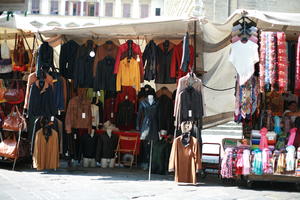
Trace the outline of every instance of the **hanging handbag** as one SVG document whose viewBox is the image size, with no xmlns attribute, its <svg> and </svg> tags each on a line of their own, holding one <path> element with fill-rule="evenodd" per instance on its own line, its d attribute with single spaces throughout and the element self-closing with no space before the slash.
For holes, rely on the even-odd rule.
<svg viewBox="0 0 300 200">
<path fill-rule="evenodd" d="M 27 67 L 26 66 L 29 62 L 29 57 L 28 53 L 25 48 L 23 38 L 20 37 L 22 36 L 17 36 L 17 34 L 16 33 L 15 40 L 15 45 L 13 54 L 14 62 L 14 70 L 17 71 L 25 71 Z"/>
<path fill-rule="evenodd" d="M 13 134 L 13 138 L 7 138 L 0 143 L 0 156 L 8 158 L 12 158 L 13 159 L 18 157 L 18 148 L 17 141 L 15 135 L 16 134 Z"/>
<path fill-rule="evenodd" d="M 25 118 L 22 115 L 19 111 L 18 107 L 16 106 L 17 105 L 13 106 L 10 114 L 4 119 L 3 126 L 3 130 L 10 131 L 22 131 L 27 129 L 26 122 Z"/>
<path fill-rule="evenodd" d="M 19 104 L 23 102 L 25 97 L 24 92 L 24 90 L 23 89 L 19 87 L 19 82 L 17 81 L 13 81 L 10 88 L 6 90 L 5 95 L 4 93 L 4 97 L 8 103 L 13 104 Z M 16 84 L 16 88 L 14 88 L 14 84 Z"/>
<path fill-rule="evenodd" d="M 12 60 L 10 59 L 0 59 L 0 74 L 3 74 L 12 72 Z"/>
<path fill-rule="evenodd" d="M 0 103 L 2 103 L 6 102 L 5 98 L 4 97 L 4 93 L 5 95 L 6 89 L 4 83 L 2 79 L 0 79 Z"/>
</svg>

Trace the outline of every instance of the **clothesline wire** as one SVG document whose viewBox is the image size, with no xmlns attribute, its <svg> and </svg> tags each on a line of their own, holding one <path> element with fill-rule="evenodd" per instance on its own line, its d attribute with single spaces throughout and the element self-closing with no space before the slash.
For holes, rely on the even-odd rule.
<svg viewBox="0 0 300 200">
<path fill-rule="evenodd" d="M 211 90 L 218 91 L 225 91 L 233 89 L 235 89 L 235 87 L 233 87 L 222 89 L 218 89 L 209 87 L 203 84 L 202 85 L 206 88 L 207 88 Z"/>
</svg>

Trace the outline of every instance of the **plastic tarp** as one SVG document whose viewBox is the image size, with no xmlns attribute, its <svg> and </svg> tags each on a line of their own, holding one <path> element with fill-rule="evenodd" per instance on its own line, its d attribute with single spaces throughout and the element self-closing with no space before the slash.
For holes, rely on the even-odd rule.
<svg viewBox="0 0 300 200">
<path fill-rule="evenodd" d="M 288 13 L 268 12 L 264 12 L 252 10 L 238 10 L 232 14 L 224 24 L 216 24 L 201 20 L 201 30 L 203 33 L 202 38 L 204 45 L 203 53 L 204 65 L 204 70 L 208 72 L 203 77 L 203 81 L 206 86 L 216 89 L 224 89 L 234 87 L 235 83 L 236 72 L 234 67 L 228 60 L 231 46 L 230 45 L 230 36 L 233 23 L 242 17 L 242 13 L 257 23 L 257 27 L 262 30 L 271 31 L 285 31 L 283 32 L 294 34 L 300 31 L 300 13 Z M 233 112 L 234 110 L 234 89 L 223 91 L 215 91 L 204 87 L 205 99 L 207 106 L 207 116 L 215 116 L 219 114 Z"/>
</svg>

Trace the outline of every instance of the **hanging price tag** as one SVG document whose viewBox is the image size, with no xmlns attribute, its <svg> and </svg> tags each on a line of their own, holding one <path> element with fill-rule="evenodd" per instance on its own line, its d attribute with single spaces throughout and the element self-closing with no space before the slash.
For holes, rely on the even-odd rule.
<svg viewBox="0 0 300 200">
<path fill-rule="evenodd" d="M 86 113 L 82 113 L 82 118 L 85 119 L 86 117 Z"/>
<path fill-rule="evenodd" d="M 188 113 L 188 117 L 192 117 L 192 110 L 189 110 Z"/>
<path fill-rule="evenodd" d="M 51 116 L 51 121 L 54 122 L 54 116 Z"/>
<path fill-rule="evenodd" d="M 61 111 L 59 109 L 58 111 L 58 115 L 60 116 L 61 115 Z"/>
<path fill-rule="evenodd" d="M 114 117 L 114 113 L 112 111 L 111 116 L 112 119 Z"/>
<path fill-rule="evenodd" d="M 66 69 L 68 69 L 68 63 L 66 63 Z"/>
<path fill-rule="evenodd" d="M 125 97 L 126 101 L 128 98 L 127 94 Z"/>
<path fill-rule="evenodd" d="M 77 139 L 77 135 L 75 133 L 74 135 L 74 139 L 76 140 Z"/>
<path fill-rule="evenodd" d="M 97 94 L 100 98 L 101 94 L 100 91 L 97 91 Z"/>
</svg>

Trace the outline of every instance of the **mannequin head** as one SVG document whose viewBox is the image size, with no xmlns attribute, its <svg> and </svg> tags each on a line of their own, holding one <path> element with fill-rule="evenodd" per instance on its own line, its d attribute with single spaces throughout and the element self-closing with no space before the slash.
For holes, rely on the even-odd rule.
<svg viewBox="0 0 300 200">
<path fill-rule="evenodd" d="M 181 123 L 181 129 L 182 133 L 186 133 L 191 131 L 193 126 L 191 121 L 185 121 Z"/>
<path fill-rule="evenodd" d="M 148 101 L 150 104 L 151 105 L 152 105 L 154 100 L 154 96 L 152 95 L 148 95 Z"/>
</svg>

